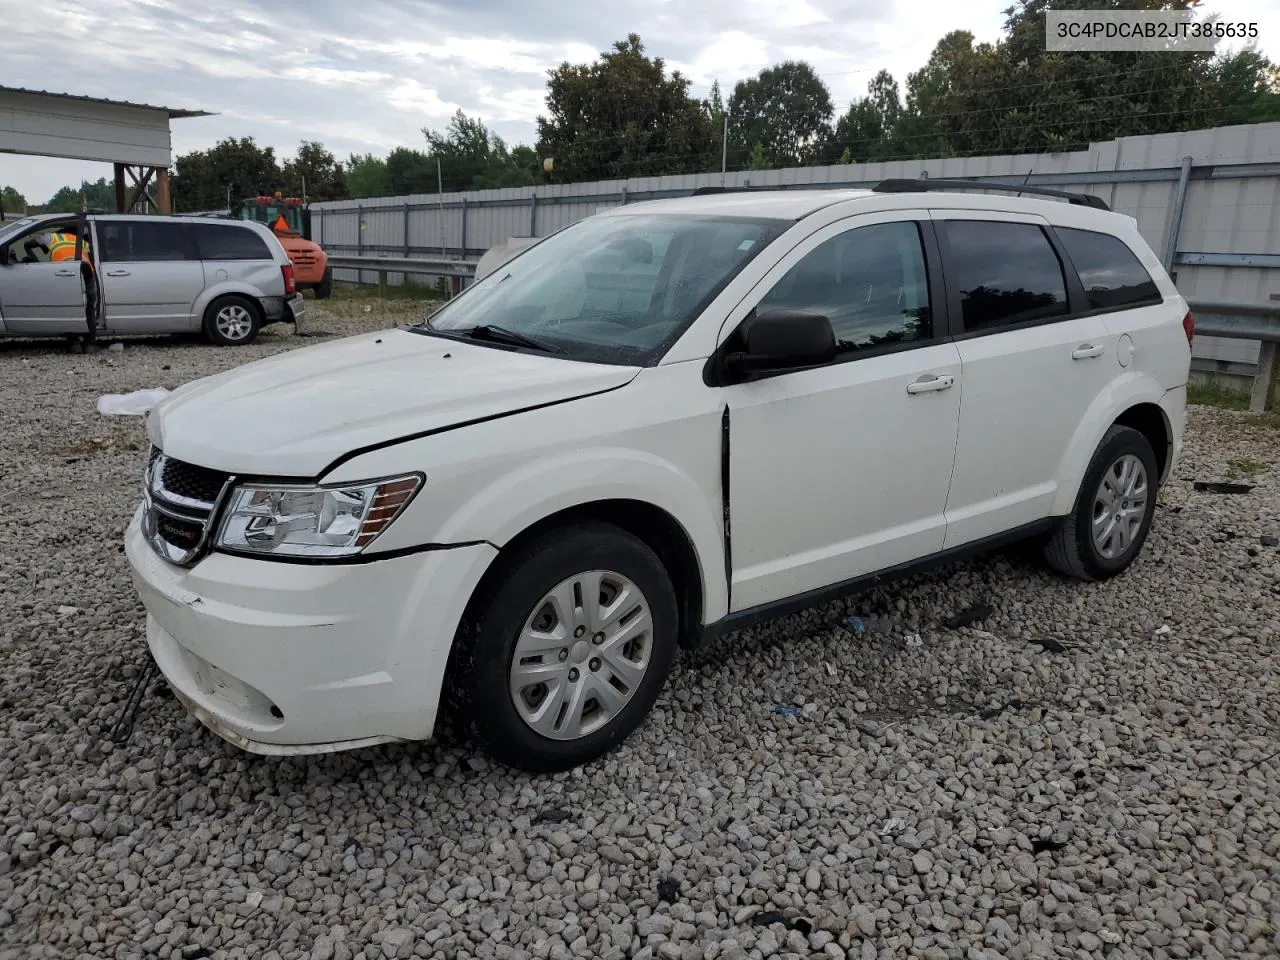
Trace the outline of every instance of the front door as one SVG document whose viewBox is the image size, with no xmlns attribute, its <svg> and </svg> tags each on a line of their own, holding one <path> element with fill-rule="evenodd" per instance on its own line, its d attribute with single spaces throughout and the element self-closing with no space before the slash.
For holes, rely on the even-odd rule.
<svg viewBox="0 0 1280 960">
<path fill-rule="evenodd" d="M 731 612 L 800 595 L 928 555 L 942 549 L 945 531 L 944 511 L 954 457 L 961 395 L 959 353 L 945 331 L 943 290 L 935 275 L 937 255 L 927 214 L 920 210 L 854 217 L 822 228 L 791 251 L 740 306 L 727 334 L 754 309 L 791 308 L 823 313 L 830 319 L 841 350 L 833 363 L 722 388 L 729 413 Z"/>
<path fill-rule="evenodd" d="M 191 315 L 194 302 L 204 288 L 204 271 L 199 260 L 190 249 L 186 224 L 154 217 L 99 218 L 96 222 L 101 262 L 105 324 L 109 333 L 115 335 L 182 332 L 192 329 Z"/>
<path fill-rule="evenodd" d="M 83 334 L 87 332 L 85 282 L 80 265 L 74 258 L 75 236 L 86 227 L 82 218 L 65 221 L 46 221 L 8 242 L 0 254 L 0 311 L 7 333 L 38 336 L 66 334 Z M 59 255 L 68 244 L 69 237 L 73 255 L 63 258 Z"/>
</svg>

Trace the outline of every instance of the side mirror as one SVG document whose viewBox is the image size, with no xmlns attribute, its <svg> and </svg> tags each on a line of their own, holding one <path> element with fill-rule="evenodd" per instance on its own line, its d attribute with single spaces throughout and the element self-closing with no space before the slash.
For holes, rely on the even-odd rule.
<svg viewBox="0 0 1280 960">
<path fill-rule="evenodd" d="M 733 374 L 747 374 L 768 372 L 822 365 L 834 359 L 837 354 L 836 340 L 829 318 L 824 314 L 798 309 L 774 309 L 750 315 L 740 329 L 743 350 L 725 356 L 726 365 Z"/>
</svg>

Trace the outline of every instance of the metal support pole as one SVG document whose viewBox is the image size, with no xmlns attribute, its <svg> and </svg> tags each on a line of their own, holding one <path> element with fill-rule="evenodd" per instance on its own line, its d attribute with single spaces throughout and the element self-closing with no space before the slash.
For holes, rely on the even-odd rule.
<svg viewBox="0 0 1280 960">
<path fill-rule="evenodd" d="M 725 185 L 725 180 L 727 168 L 727 144 L 728 122 L 728 115 L 726 111 L 723 116 L 722 143 L 721 187 Z"/>
<path fill-rule="evenodd" d="M 356 209 L 357 219 L 357 255 L 363 255 L 363 205 L 358 205 Z"/>
<path fill-rule="evenodd" d="M 536 226 L 537 202 L 536 192 L 530 196 L 530 214 L 529 237 L 537 237 Z"/>
<path fill-rule="evenodd" d="M 465 259 L 467 255 L 467 206 L 468 202 L 465 195 L 462 200 L 461 213 L 461 256 Z"/>
<path fill-rule="evenodd" d="M 407 201 L 403 206 L 403 248 L 405 257 L 410 256 L 410 208 Z"/>
<path fill-rule="evenodd" d="M 1189 178 L 1193 161 L 1192 156 L 1187 156 L 1182 159 L 1180 175 L 1175 190 L 1172 208 L 1172 216 L 1164 254 L 1164 265 L 1166 272 L 1172 275 L 1186 199 Z"/>
<path fill-rule="evenodd" d="M 625 205 L 629 202 L 628 192 L 627 188 L 624 186 L 621 191 L 621 204 Z"/>
<path fill-rule="evenodd" d="M 439 219 L 440 243 L 442 256 L 446 255 L 445 242 L 445 229 L 442 180 L 441 166 L 439 157 L 437 155 L 436 160 L 438 184 L 438 193 L 439 209 L 438 213 Z"/>
<path fill-rule="evenodd" d="M 1280 365 L 1277 361 L 1277 342 L 1265 341 L 1260 343 L 1257 367 L 1251 390 L 1250 405 L 1249 409 L 1251 413 L 1264 413 L 1270 403 Z"/>
</svg>

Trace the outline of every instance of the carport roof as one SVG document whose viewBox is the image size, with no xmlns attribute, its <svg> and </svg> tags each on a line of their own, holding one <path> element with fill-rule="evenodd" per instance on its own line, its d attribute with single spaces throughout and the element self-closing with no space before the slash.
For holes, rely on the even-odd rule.
<svg viewBox="0 0 1280 960">
<path fill-rule="evenodd" d="M 169 107 L 96 97 L 9 86 L 0 86 L 0 93 L 20 93 L 82 102 L 131 107 L 163 112 L 171 119 L 211 116 L 216 115 L 208 111 Z"/>
</svg>

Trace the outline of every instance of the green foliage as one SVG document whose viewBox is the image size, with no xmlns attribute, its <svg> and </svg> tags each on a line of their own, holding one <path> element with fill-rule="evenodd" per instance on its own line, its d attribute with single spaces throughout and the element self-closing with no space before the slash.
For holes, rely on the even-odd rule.
<svg viewBox="0 0 1280 960">
<path fill-rule="evenodd" d="M 676 70 L 668 75 L 662 58 L 648 58 L 639 35 L 632 34 L 590 64 L 572 65 L 566 62 L 549 73 L 547 99 L 548 115 L 538 117 L 538 154 L 555 160 L 551 178 L 561 181 L 619 178 L 719 169 L 711 117 L 704 105 L 689 95 L 689 81 Z"/>
<path fill-rule="evenodd" d="M 432 157 L 439 158 L 444 191 L 457 191 L 531 185 L 541 181 L 540 164 L 534 151 L 522 145 L 510 150 L 501 137 L 487 128 L 481 120 L 467 117 L 463 111 L 458 110 L 445 131 L 423 130 Z"/>
<path fill-rule="evenodd" d="M 832 102 L 827 88 L 810 65 L 802 61 L 788 61 L 761 71 L 756 77 L 741 81 L 735 87 L 728 106 L 730 117 L 730 165 L 748 160 L 754 145 L 761 144 L 766 159 L 772 167 L 795 166 L 822 159 L 831 135 Z"/>
<path fill-rule="evenodd" d="M 747 159 L 746 170 L 764 170 L 771 169 L 771 165 L 766 157 L 763 144 L 755 143 Z"/>
<path fill-rule="evenodd" d="M 294 159 L 284 163 L 282 173 L 286 195 L 303 197 L 304 193 L 309 202 L 344 199 L 348 198 L 349 194 L 343 167 L 321 143 L 303 140 Z"/>
<path fill-rule="evenodd" d="M 176 209 L 188 211 L 215 210 L 262 192 L 273 192 L 284 187 L 283 176 L 271 147 L 259 147 L 252 138 L 227 138 L 206 151 L 196 151 L 177 158 L 171 187 Z"/>
<path fill-rule="evenodd" d="M 10 217 L 14 214 L 21 214 L 26 211 L 27 203 L 26 198 L 12 186 L 4 186 L 0 191 L 0 209 L 6 217 Z"/>
<path fill-rule="evenodd" d="M 65 186 L 59 189 L 44 206 L 44 212 L 57 213 L 73 213 L 88 209 L 111 211 L 115 210 L 115 191 L 113 182 L 108 182 L 106 178 L 99 178 L 97 182 L 83 181 L 79 187 Z"/>
<path fill-rule="evenodd" d="M 350 155 L 345 165 L 345 178 L 350 197 L 355 199 L 387 196 L 391 195 L 386 161 L 369 153 L 361 155 L 355 154 Z"/>
<path fill-rule="evenodd" d="M 901 154 L 903 147 L 898 138 L 904 111 L 897 82 L 887 70 L 881 70 L 870 83 L 867 96 L 853 102 L 846 113 L 838 120 L 828 153 L 833 155 L 840 150 L 841 162 L 861 162 L 887 159 Z"/>
</svg>

